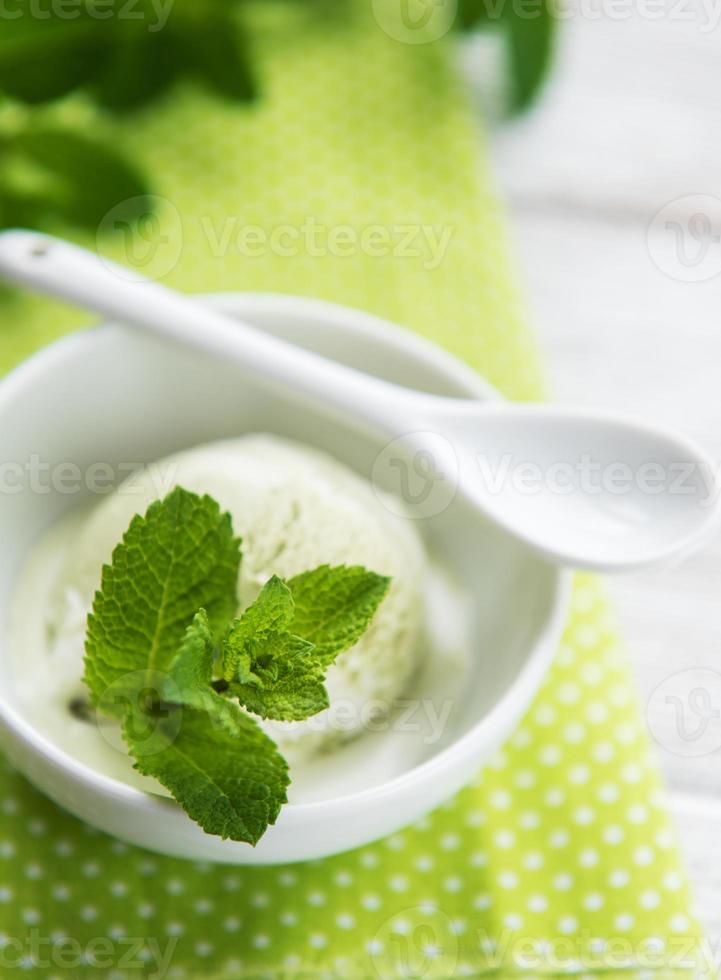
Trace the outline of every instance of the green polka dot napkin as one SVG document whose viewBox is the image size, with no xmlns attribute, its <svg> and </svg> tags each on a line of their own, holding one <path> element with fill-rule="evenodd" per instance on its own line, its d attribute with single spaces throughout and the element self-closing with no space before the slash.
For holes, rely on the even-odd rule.
<svg viewBox="0 0 721 980">
<path fill-rule="evenodd" d="M 418 824 L 364 849 L 305 865 L 245 870 L 164 858 L 108 838 L 59 809 L 8 768 L 2 768 L 0 787 L 0 976 L 14 976 L 22 968 L 44 978 L 380 978 L 462 976 L 692 969 L 699 932 L 689 912 L 689 895 L 629 677 L 595 579 L 577 579 L 571 617 L 555 663 L 521 727 L 471 786 Z M 537 361 L 506 263 L 502 220 L 478 146 L 479 138 L 448 65 L 446 44 L 401 44 L 377 26 L 377 2 L 338 4 L 320 18 L 316 5 L 266 0 L 247 6 L 265 99 L 258 106 L 234 106 L 188 86 L 123 124 L 98 117 L 82 99 L 69 100 L 59 111 L 79 125 L 110 129 L 147 168 L 156 188 L 160 228 L 146 227 L 129 254 L 121 237 L 103 237 L 103 249 L 187 291 L 268 290 L 313 295 L 363 308 L 409 326 L 461 356 L 511 397 L 536 397 L 540 389 Z M 4 369 L 81 321 L 75 311 L 16 294 L 1 303 L 0 362 Z"/>
</svg>

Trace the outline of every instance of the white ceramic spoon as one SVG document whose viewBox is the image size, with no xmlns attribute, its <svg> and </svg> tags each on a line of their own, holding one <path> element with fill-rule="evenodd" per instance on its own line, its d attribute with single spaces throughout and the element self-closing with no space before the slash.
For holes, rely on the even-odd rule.
<svg viewBox="0 0 721 980">
<path fill-rule="evenodd" d="M 435 396 L 390 384 L 273 337 L 64 241 L 33 232 L 16 230 L 0 233 L 0 277 L 70 301 L 119 321 L 234 361 L 242 369 L 262 375 L 275 387 L 293 392 L 343 416 L 350 425 L 362 423 L 387 437 L 393 446 L 379 464 L 387 469 L 410 464 L 426 482 L 415 500 L 420 513 L 433 514 L 454 491 L 467 496 L 481 512 L 554 563 L 605 570 L 621 570 L 643 566 L 686 553 L 709 534 L 719 515 L 715 466 L 705 454 L 683 436 L 606 413 L 546 405 L 469 401 Z"/>
</svg>

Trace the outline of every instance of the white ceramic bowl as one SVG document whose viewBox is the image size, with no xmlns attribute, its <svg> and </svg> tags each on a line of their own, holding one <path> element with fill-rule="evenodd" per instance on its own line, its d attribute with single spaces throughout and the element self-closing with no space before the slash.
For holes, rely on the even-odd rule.
<svg viewBox="0 0 721 980">
<path fill-rule="evenodd" d="M 54 745 L 25 717 L 14 689 L 7 640 L 8 609 L 19 567 L 35 540 L 78 500 L 77 495 L 26 490 L 0 496 L 0 539 L 4 544 L 0 575 L 0 736 L 11 761 L 61 806 L 111 834 L 147 848 L 174 855 L 241 864 L 267 864 L 311 859 L 363 845 L 415 820 L 466 784 L 493 750 L 510 734 L 538 687 L 559 640 L 567 606 L 568 576 L 537 558 L 511 537 L 477 517 L 460 498 L 421 524 L 430 552 L 465 585 L 465 615 L 472 665 L 461 695 L 454 701 L 440 740 L 428 745 L 412 737 L 398 741 L 393 731 L 369 734 L 320 763 L 255 848 L 206 835 L 174 802 L 142 791 L 86 766 Z M 367 477 L 380 448 L 370 437 L 343 428 L 330 419 L 240 380 L 231 365 L 110 324 L 64 338 L 31 358 L 0 383 L 1 460 L 24 462 L 34 454 L 49 465 L 70 461 L 84 468 L 95 462 L 151 461 L 183 448 L 249 431 L 271 431 L 321 447 Z M 313 300 L 274 295 L 228 294 L 207 299 L 264 329 L 389 380 L 438 393 L 481 398 L 498 397 L 469 367 L 411 333 L 363 313 Z"/>
</svg>

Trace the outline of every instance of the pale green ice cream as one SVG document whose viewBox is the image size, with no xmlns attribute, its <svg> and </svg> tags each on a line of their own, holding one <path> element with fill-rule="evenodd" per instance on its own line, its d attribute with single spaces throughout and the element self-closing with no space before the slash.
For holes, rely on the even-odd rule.
<svg viewBox="0 0 721 980">
<path fill-rule="evenodd" d="M 238 587 L 239 609 L 248 605 L 273 573 L 285 578 L 323 564 L 359 564 L 392 578 L 391 586 L 367 632 L 354 647 L 340 655 L 326 677 L 332 707 L 313 718 L 297 723 L 266 722 L 266 726 L 289 758 L 298 757 L 356 735 L 378 715 L 392 709 L 394 700 L 403 694 L 420 658 L 419 631 L 423 616 L 423 586 L 428 564 L 415 525 L 388 510 L 372 487 L 346 467 L 320 451 L 269 435 L 251 435 L 188 450 L 159 462 L 132 477 L 99 504 L 76 528 L 68 555 L 54 582 L 48 624 L 66 673 L 76 661 L 75 676 L 81 677 L 84 619 L 99 583 L 101 570 L 135 514 L 144 512 L 151 501 L 162 497 L 175 485 L 214 497 L 231 515 L 235 532 L 242 537 L 242 561 Z"/>
</svg>

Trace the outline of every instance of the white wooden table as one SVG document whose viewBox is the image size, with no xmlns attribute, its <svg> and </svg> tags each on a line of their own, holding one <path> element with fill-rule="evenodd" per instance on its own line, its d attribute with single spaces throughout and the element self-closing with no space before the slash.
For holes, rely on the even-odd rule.
<svg viewBox="0 0 721 980">
<path fill-rule="evenodd" d="M 721 149 L 721 25 L 712 30 L 702 7 L 671 10 L 671 1 L 665 15 L 655 20 L 644 18 L 636 2 L 627 19 L 590 19 L 577 12 L 563 26 L 553 79 L 532 115 L 493 128 L 493 149 L 497 173 L 511 212 L 512 245 L 521 261 L 531 313 L 545 351 L 552 389 L 558 400 L 625 410 L 685 429 L 721 459 L 721 203 Z M 676 568 L 614 579 L 610 583 L 649 718 L 661 741 L 657 752 L 667 780 L 702 919 L 713 942 L 721 941 L 721 722 L 709 715 L 702 738 L 693 738 L 693 724 L 704 724 L 704 704 L 688 702 L 696 678 L 710 690 L 713 710 L 721 707 L 721 678 L 698 671 L 721 671 L 721 542 L 719 538 Z M 660 208 L 681 198 L 655 225 L 653 243 L 667 246 L 659 270 L 649 250 L 646 230 Z M 691 732 L 687 750 L 680 754 L 667 748 L 679 719 Z M 681 697 L 680 708 L 654 693 L 662 681 L 685 670 L 669 684 Z M 696 237 L 687 223 L 700 208 L 711 221 L 695 225 Z M 660 239 L 681 235 L 679 242 Z"/>
</svg>

